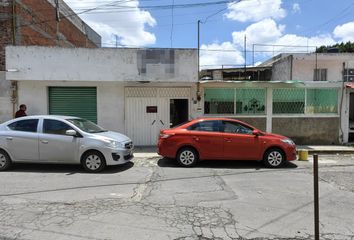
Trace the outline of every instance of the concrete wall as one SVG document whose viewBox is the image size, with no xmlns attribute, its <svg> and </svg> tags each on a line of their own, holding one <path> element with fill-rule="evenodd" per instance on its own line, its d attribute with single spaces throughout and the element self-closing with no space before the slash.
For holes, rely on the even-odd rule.
<svg viewBox="0 0 354 240">
<path fill-rule="evenodd" d="M 273 123 L 273 133 L 284 135 L 294 140 L 298 144 L 312 144 L 316 145 L 325 144 L 339 144 L 339 132 L 340 120 L 338 117 L 328 118 L 277 118 L 275 117 L 272 119 Z"/>
<path fill-rule="evenodd" d="M 28 80 L 43 81 L 97 81 L 130 82 L 142 81 L 161 82 L 197 82 L 197 51 L 194 49 L 98 49 L 73 48 L 24 47 L 6 47 L 6 60 L 8 69 L 17 69 L 19 72 L 7 72 L 7 80 L 19 80 L 24 81 Z"/>
<path fill-rule="evenodd" d="M 48 102 L 48 86 L 70 86 L 74 87 L 76 86 L 97 87 L 97 110 L 98 124 L 107 129 L 124 133 L 125 131 L 125 92 L 124 94 L 125 87 L 171 87 L 171 84 L 166 83 L 152 84 L 154 83 L 147 84 L 131 83 L 133 84 L 114 82 L 104 82 L 100 83 L 84 82 L 60 82 L 56 81 L 50 82 L 26 81 L 22 81 L 18 83 L 18 94 L 19 96 L 18 101 L 27 105 L 27 115 L 35 115 L 48 114 L 49 107 Z M 175 84 L 176 87 L 181 86 L 191 87 L 191 91 L 192 95 L 190 99 L 190 118 L 196 118 L 197 105 L 192 102 L 193 94 L 196 90 L 194 84 Z"/>
<path fill-rule="evenodd" d="M 292 67 L 292 56 L 288 56 L 274 63 L 272 69 L 272 81 L 281 81 L 292 80 L 292 73 L 291 75 Z"/>
</svg>

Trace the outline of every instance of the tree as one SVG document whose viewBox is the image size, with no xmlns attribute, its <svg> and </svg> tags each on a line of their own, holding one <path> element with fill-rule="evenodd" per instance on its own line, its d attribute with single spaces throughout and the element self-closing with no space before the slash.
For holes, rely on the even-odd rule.
<svg viewBox="0 0 354 240">
<path fill-rule="evenodd" d="M 341 42 L 339 45 L 339 43 L 329 46 L 322 46 L 318 48 L 317 48 L 316 52 L 319 53 L 325 53 L 330 52 L 331 49 L 338 49 L 338 52 L 343 53 L 354 53 L 354 42 L 351 42 L 349 41 L 345 43 Z"/>
</svg>

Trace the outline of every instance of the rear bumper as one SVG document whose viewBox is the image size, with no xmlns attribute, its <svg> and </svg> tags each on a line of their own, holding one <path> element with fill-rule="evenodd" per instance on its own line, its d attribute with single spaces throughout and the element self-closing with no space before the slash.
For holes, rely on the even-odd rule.
<svg viewBox="0 0 354 240">
<path fill-rule="evenodd" d="M 158 154 L 164 157 L 170 158 L 174 158 L 176 157 L 175 155 L 176 147 L 171 144 L 168 143 L 168 142 L 161 139 L 158 142 Z"/>
</svg>

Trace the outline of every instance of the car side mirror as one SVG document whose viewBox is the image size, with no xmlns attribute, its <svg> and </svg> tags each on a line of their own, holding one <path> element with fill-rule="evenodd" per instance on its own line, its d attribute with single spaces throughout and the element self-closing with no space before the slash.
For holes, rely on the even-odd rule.
<svg viewBox="0 0 354 240">
<path fill-rule="evenodd" d="M 260 131 L 255 129 L 255 130 L 252 131 L 252 134 L 256 136 L 260 136 L 261 134 L 261 132 Z"/>
<path fill-rule="evenodd" d="M 77 136 L 77 132 L 74 130 L 68 130 L 64 133 L 66 133 L 66 135 L 76 137 Z"/>
</svg>

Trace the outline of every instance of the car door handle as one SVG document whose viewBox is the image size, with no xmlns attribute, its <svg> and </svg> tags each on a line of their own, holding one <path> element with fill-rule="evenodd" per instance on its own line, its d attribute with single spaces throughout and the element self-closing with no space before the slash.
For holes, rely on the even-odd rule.
<svg viewBox="0 0 354 240">
<path fill-rule="evenodd" d="M 13 138 L 11 137 L 6 137 L 6 140 L 13 140 Z"/>
<path fill-rule="evenodd" d="M 199 137 L 194 136 L 193 138 L 195 141 L 199 141 Z"/>
<path fill-rule="evenodd" d="M 232 139 L 230 138 L 225 138 L 223 139 L 227 142 L 232 142 Z"/>
<path fill-rule="evenodd" d="M 46 144 L 50 143 L 46 140 L 41 140 L 41 143 Z"/>
</svg>

